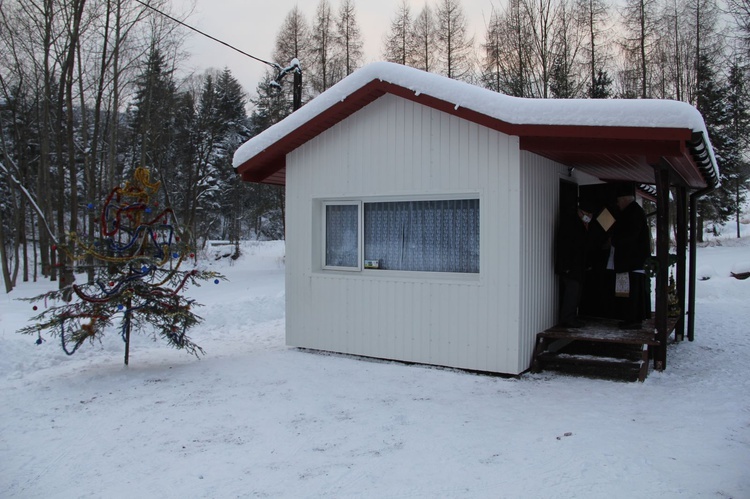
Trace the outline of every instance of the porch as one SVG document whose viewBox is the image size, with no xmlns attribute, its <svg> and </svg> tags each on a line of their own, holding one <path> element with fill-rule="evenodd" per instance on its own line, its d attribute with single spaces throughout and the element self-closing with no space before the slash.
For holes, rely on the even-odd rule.
<svg viewBox="0 0 750 499">
<path fill-rule="evenodd" d="M 532 372 L 541 372 L 544 368 L 577 374 L 590 374 L 618 379 L 636 379 L 644 381 L 649 371 L 649 358 L 657 359 L 661 357 L 660 352 L 666 348 L 671 333 L 675 331 L 680 319 L 671 317 L 667 321 L 666 336 L 660 339 L 657 331 L 655 319 L 644 320 L 642 329 L 634 330 L 619 329 L 617 320 L 604 318 L 586 317 L 584 327 L 576 328 L 553 327 L 537 334 L 532 365 Z"/>
</svg>

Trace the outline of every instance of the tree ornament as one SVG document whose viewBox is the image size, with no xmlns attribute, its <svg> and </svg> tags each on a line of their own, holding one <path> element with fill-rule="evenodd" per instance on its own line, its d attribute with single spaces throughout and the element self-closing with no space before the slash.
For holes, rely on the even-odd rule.
<svg viewBox="0 0 750 499">
<path fill-rule="evenodd" d="M 191 250 L 181 243 L 174 225 L 167 222 L 172 212 L 169 208 L 153 214 L 151 199 L 156 196 L 161 186 L 161 182 L 152 182 L 147 168 L 137 168 L 131 180 L 111 191 L 102 205 L 99 218 L 99 234 L 96 241 L 82 241 L 75 232 L 69 235 L 77 254 L 71 254 L 67 247 L 60 247 L 72 262 L 88 259 L 94 262 L 94 277 L 91 282 L 79 285 L 72 284 L 29 300 L 34 301 L 52 299 L 66 301 L 63 305 L 49 308 L 33 319 L 37 322 L 18 331 L 27 334 L 36 333 L 41 340 L 41 331 L 48 330 L 60 336 L 62 349 L 70 356 L 87 340 L 93 341 L 104 334 L 105 329 L 112 326 L 114 320 L 119 320 L 121 337 L 125 343 L 125 365 L 129 362 L 130 332 L 150 327 L 170 345 L 197 356 L 204 351 L 187 336 L 186 331 L 203 320 L 190 311 L 194 301 L 188 299 L 182 294 L 188 285 L 211 279 L 217 281 L 224 276 L 214 272 L 181 269 L 182 259 L 176 259 Z M 177 261 L 169 259 L 172 254 Z"/>
</svg>

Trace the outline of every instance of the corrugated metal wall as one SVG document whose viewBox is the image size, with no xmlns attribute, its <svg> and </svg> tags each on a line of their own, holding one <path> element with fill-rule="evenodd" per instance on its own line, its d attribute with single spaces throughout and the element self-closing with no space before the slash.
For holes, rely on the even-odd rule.
<svg viewBox="0 0 750 499">
<path fill-rule="evenodd" d="M 287 345 L 384 358 L 514 374 L 527 369 L 526 340 L 517 336 L 521 325 L 519 283 L 522 266 L 521 250 L 535 244 L 520 243 L 522 177 L 519 157 L 518 140 L 436 110 L 387 94 L 291 153 L 287 159 L 287 258 Z M 350 272 L 321 270 L 321 201 L 360 198 L 374 199 L 431 196 L 457 196 L 480 198 L 480 275 L 456 275 L 379 271 Z M 524 318 L 524 331 L 534 325 Z M 525 267 L 533 264 L 523 259 Z"/>
</svg>

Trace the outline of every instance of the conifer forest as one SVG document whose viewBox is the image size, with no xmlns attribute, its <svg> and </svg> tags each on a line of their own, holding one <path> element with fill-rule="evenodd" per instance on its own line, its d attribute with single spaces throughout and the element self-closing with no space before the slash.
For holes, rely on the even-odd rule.
<svg viewBox="0 0 750 499">
<path fill-rule="evenodd" d="M 210 240 L 224 240 L 237 245 L 242 239 L 282 239 L 284 235 L 284 188 L 240 182 L 231 165 L 236 147 L 293 112 L 292 79 L 278 79 L 278 70 L 297 58 L 303 69 L 302 105 L 371 60 L 387 60 L 464 81 L 513 96 L 535 98 L 581 98 L 676 99 L 695 105 L 704 117 L 721 172 L 721 187 L 701 200 L 699 233 L 721 226 L 742 234 L 750 175 L 750 0 L 487 0 L 491 11 L 479 32 L 472 32 L 460 0 L 399 1 L 382 31 L 379 53 L 366 55 L 355 0 L 318 0 L 291 8 L 278 28 L 273 54 L 256 54 L 276 63 L 254 89 L 244 89 L 228 67 L 185 76 L 183 42 L 189 32 L 177 20 L 190 24 L 192 18 L 167 0 L 0 0 L 0 264 L 7 293 L 21 280 L 63 280 L 60 247 L 97 238 L 101 201 L 142 166 L 162 185 L 160 203 L 171 210 L 182 240 L 198 250 Z"/>
</svg>

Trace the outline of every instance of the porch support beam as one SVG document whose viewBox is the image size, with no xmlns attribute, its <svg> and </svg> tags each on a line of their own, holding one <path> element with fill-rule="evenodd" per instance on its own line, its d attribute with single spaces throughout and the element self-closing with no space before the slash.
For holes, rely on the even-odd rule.
<svg viewBox="0 0 750 499">
<path fill-rule="evenodd" d="M 697 204 L 698 196 L 691 194 L 689 202 L 690 228 L 689 233 L 689 279 L 688 302 L 688 314 L 687 335 L 689 341 L 694 341 L 695 315 L 696 281 L 696 259 L 697 237 Z"/>
<path fill-rule="evenodd" d="M 669 333 L 668 324 L 668 289 L 669 232 L 669 190 L 670 186 L 669 169 L 660 163 L 654 165 L 657 195 L 656 236 L 656 253 L 657 263 L 655 321 L 656 337 L 659 344 L 654 356 L 654 370 L 664 370 L 667 366 L 667 341 Z"/>
<path fill-rule="evenodd" d="M 687 253 L 687 195 L 686 188 L 681 186 L 676 188 L 676 243 L 677 249 L 676 288 L 678 300 L 679 314 L 680 314 L 675 331 L 675 341 L 684 341 L 685 331 L 686 277 L 687 263 L 686 265 Z"/>
<path fill-rule="evenodd" d="M 696 273 L 696 268 L 698 232 L 697 218 L 698 204 L 699 199 L 715 190 L 716 186 L 709 186 L 691 194 L 689 199 L 690 215 L 689 271 L 688 311 L 688 341 L 694 341 L 695 319 Z"/>
</svg>

